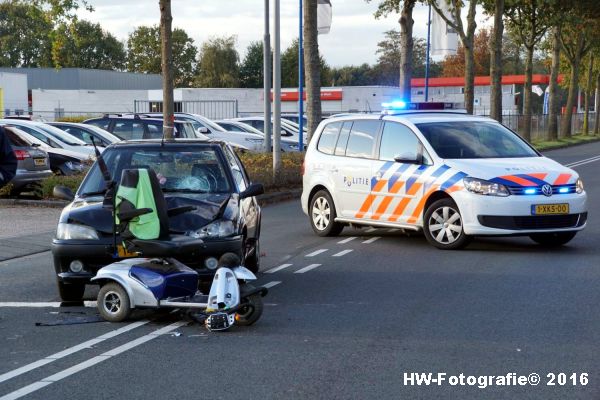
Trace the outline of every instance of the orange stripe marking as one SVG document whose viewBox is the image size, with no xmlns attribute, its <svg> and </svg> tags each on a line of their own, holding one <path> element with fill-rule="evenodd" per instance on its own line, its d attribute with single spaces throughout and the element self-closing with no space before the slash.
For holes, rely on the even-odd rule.
<svg viewBox="0 0 600 400">
<path fill-rule="evenodd" d="M 530 173 L 532 174 L 528 174 L 528 175 L 538 179 L 540 180 L 544 180 L 548 174 L 546 173 Z"/>
<path fill-rule="evenodd" d="M 378 219 L 384 214 L 394 197 L 392 196 L 386 196 L 382 201 L 375 213 L 372 217 L 374 219 Z M 401 181 L 397 181 L 392 187 L 389 191 L 389 193 L 394 194 L 398 192 L 401 189 L 405 182 Z"/>
<path fill-rule="evenodd" d="M 432 193 L 438 189 L 439 185 L 433 185 L 429 190 L 421 199 L 417 205 L 413 213 L 406 222 L 415 224 L 423 211 L 425 203 L 428 198 Z"/>
<path fill-rule="evenodd" d="M 397 206 L 388 221 L 397 221 L 405 209 L 412 199 L 404 197 Z M 407 193 L 407 195 L 415 195 L 417 191 L 422 187 L 422 183 L 415 183 L 411 187 Z"/>
<path fill-rule="evenodd" d="M 510 175 L 506 176 L 502 176 L 501 178 L 515 183 L 524 186 L 537 186 L 537 184 L 528 180 L 516 176 Z"/>
<path fill-rule="evenodd" d="M 363 218 L 370 209 L 376 197 L 377 196 L 373 194 L 369 194 L 363 203 L 359 211 L 356 215 L 356 218 Z M 378 192 L 387 184 L 387 180 L 381 180 L 377 182 L 372 191 L 374 192 Z"/>
<path fill-rule="evenodd" d="M 555 185 L 559 185 L 566 184 L 569 180 L 571 178 L 571 174 L 560 174 L 553 184 Z"/>
</svg>

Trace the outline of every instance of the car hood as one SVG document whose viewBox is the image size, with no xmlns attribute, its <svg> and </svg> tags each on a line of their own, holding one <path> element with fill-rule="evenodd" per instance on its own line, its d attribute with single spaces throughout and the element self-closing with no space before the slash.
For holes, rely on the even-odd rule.
<svg viewBox="0 0 600 400">
<path fill-rule="evenodd" d="M 48 146 L 46 147 L 39 147 L 48 153 L 49 154 L 55 154 L 73 158 L 81 161 L 85 161 L 89 159 L 89 157 L 85 156 L 80 153 L 72 151 L 66 149 L 58 148 Z"/>
<path fill-rule="evenodd" d="M 190 194 L 166 193 L 165 198 L 168 209 L 185 206 L 196 206 L 195 210 L 169 218 L 170 230 L 178 232 L 184 232 L 197 230 L 223 215 L 228 216 L 237 215 L 237 201 L 230 201 L 231 194 Z M 110 210 L 102 208 L 103 196 L 98 196 L 84 198 L 78 197 L 63 210 L 60 222 L 87 225 L 105 234 L 112 234 L 112 219 Z"/>
<path fill-rule="evenodd" d="M 498 179 L 506 180 L 505 184 L 517 184 L 525 186 L 529 186 L 538 185 L 543 183 L 556 184 L 572 184 L 577 180 L 578 174 L 574 171 L 546 157 L 527 157 L 523 158 L 495 158 L 491 159 L 445 160 L 445 164 L 455 169 L 463 172 L 472 177 L 489 180 L 497 178 Z"/>
</svg>

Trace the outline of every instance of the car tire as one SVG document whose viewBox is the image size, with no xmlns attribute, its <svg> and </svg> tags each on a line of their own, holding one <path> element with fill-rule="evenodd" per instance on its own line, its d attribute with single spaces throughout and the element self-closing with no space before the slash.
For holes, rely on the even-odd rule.
<svg viewBox="0 0 600 400">
<path fill-rule="evenodd" d="M 129 296 L 124 288 L 119 284 L 115 282 L 111 282 L 104 285 L 99 291 L 97 299 L 97 306 L 101 315 L 106 321 L 113 322 L 121 322 L 127 319 L 131 312 Z"/>
<path fill-rule="evenodd" d="M 425 236 L 429 243 L 439 249 L 447 250 L 451 250 L 463 248 L 469 244 L 472 238 L 464 232 L 463 225 L 462 216 L 455 202 L 449 198 L 445 198 L 436 201 L 429 206 L 425 212 L 423 222 L 424 226 L 423 229 Z"/>
<path fill-rule="evenodd" d="M 551 233 L 544 233 L 534 234 L 528 235 L 532 240 L 542 246 L 547 247 L 559 247 L 566 244 L 572 240 L 576 236 L 577 232 L 555 232 Z"/>
<path fill-rule="evenodd" d="M 61 300 L 67 302 L 82 301 L 85 290 L 85 284 L 71 283 L 65 283 L 57 279 L 57 283 L 59 294 Z"/>
<path fill-rule="evenodd" d="M 264 304 L 260 293 L 256 293 L 244 299 L 245 301 L 235 315 L 236 324 L 240 326 L 248 326 L 254 324 L 262 316 Z M 256 289 L 253 285 L 247 283 L 240 286 L 240 292 L 249 291 Z"/>
<path fill-rule="evenodd" d="M 256 239 L 252 250 L 247 250 L 250 255 L 246 257 L 244 262 L 244 266 L 252 272 L 256 274 L 260 268 L 260 240 Z M 247 247 L 245 245 L 245 250 Z"/>
<path fill-rule="evenodd" d="M 320 190 L 310 199 L 309 218 L 313 231 L 319 236 L 337 236 L 342 232 L 344 225 L 334 220 L 337 216 L 334 203 L 329 193 L 325 190 Z"/>
</svg>

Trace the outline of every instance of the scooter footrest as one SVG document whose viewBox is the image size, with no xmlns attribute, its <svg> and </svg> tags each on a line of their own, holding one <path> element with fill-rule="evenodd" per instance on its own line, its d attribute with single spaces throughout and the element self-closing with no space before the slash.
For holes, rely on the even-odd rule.
<svg viewBox="0 0 600 400">
<path fill-rule="evenodd" d="M 227 313 L 219 312 L 220 313 L 215 313 L 208 316 L 205 321 L 206 326 L 208 330 L 213 331 L 219 331 L 229 329 L 233 322 L 232 319 Z"/>
</svg>

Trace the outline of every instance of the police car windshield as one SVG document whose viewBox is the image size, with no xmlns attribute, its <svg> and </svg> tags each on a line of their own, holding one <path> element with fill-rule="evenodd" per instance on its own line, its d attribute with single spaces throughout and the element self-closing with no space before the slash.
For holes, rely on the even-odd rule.
<svg viewBox="0 0 600 400">
<path fill-rule="evenodd" d="M 444 159 L 468 159 L 491 158 L 505 158 L 538 157 L 538 153 L 523 140 L 514 133 L 498 123 L 483 121 L 448 121 L 444 122 L 420 123 L 416 125 L 439 156 Z"/>
</svg>

